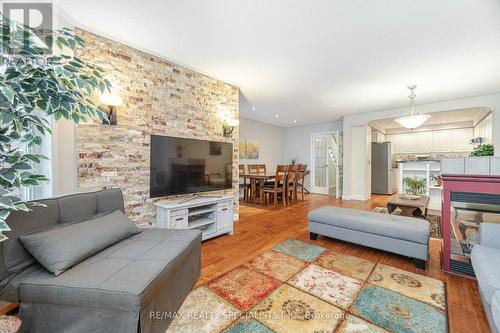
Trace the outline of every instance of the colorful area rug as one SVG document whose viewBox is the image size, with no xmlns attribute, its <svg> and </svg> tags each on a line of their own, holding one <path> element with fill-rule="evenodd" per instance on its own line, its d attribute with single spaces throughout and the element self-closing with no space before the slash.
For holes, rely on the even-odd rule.
<svg viewBox="0 0 500 333">
<path fill-rule="evenodd" d="M 442 239 L 441 224 L 441 216 L 438 215 L 428 214 L 426 220 L 430 222 L 431 223 L 431 227 L 430 236 L 432 238 L 438 239 Z M 372 210 L 372 212 L 374 212 L 388 214 L 388 209 L 385 207 L 377 207 Z M 399 215 L 400 211 L 398 207 L 392 214 Z"/>
<path fill-rule="evenodd" d="M 381 264 L 376 264 L 364 259 L 335 252 L 297 240 L 290 239 L 244 264 L 214 279 L 192 291 L 177 314 L 167 332 L 198 333 L 202 332 L 225 333 L 293 333 L 297 332 L 324 333 L 414 332 L 443 333 L 448 331 L 447 322 L 445 287 L 442 281 Z"/>
</svg>

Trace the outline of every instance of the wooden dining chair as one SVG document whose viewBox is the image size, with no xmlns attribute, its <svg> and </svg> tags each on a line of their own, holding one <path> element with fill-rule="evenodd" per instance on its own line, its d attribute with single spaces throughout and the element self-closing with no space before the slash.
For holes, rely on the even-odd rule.
<svg viewBox="0 0 500 333">
<path fill-rule="evenodd" d="M 261 187 L 260 188 L 260 204 L 263 204 L 264 198 L 268 203 L 272 194 L 272 200 L 274 204 L 274 208 L 277 208 L 278 195 L 281 194 L 284 207 L 286 207 L 286 197 L 285 190 L 286 186 L 285 184 L 286 176 L 282 174 L 276 175 L 274 183 L 272 186 L 267 184 Z"/>
<path fill-rule="evenodd" d="M 297 202 L 297 188 L 298 170 L 298 166 L 299 165 L 295 164 L 293 165 L 289 165 L 287 173 L 286 182 L 286 193 L 287 201 L 289 202 L 293 201 Z"/>
<path fill-rule="evenodd" d="M 276 175 L 286 175 L 286 174 L 288 170 L 288 165 L 277 165 L 276 170 Z"/>
<path fill-rule="evenodd" d="M 258 173 L 259 174 L 264 174 L 268 173 L 266 171 L 266 165 L 264 164 L 259 164 L 257 165 Z"/>
<path fill-rule="evenodd" d="M 298 164 L 298 168 L 297 170 L 298 174 L 297 181 L 297 191 L 300 191 L 301 195 L 301 200 L 304 201 L 304 195 L 305 189 L 304 185 L 305 181 L 305 177 L 307 169 L 307 164 Z"/>
<path fill-rule="evenodd" d="M 282 175 L 286 177 L 286 174 L 288 170 L 288 165 L 277 165 L 275 175 Z M 272 180 L 266 181 L 265 186 L 274 184 L 275 180 L 274 179 Z"/>
<path fill-rule="evenodd" d="M 253 201 L 255 195 L 255 197 L 259 196 L 260 192 L 260 188 L 262 184 L 259 181 L 255 180 L 250 180 L 251 184 L 250 185 L 250 195 L 249 197 L 251 201 Z M 248 173 L 252 175 L 258 175 L 259 173 L 259 165 L 257 164 L 249 164 L 247 165 L 248 171 Z M 252 183 L 254 184 L 255 188 L 255 193 L 252 193 Z"/>
<path fill-rule="evenodd" d="M 243 192 L 243 201 L 246 202 L 249 200 L 251 188 L 249 183 L 248 185 L 246 182 L 246 178 L 239 176 L 242 178 L 243 178 L 243 183 L 241 183 L 240 182 L 239 187 Z M 243 164 L 239 164 L 239 175 L 245 174 L 245 165 Z"/>
<path fill-rule="evenodd" d="M 251 174 L 256 174 L 260 173 L 258 171 L 258 165 L 256 164 L 249 164 L 247 165 L 248 171 L 248 173 Z"/>
</svg>

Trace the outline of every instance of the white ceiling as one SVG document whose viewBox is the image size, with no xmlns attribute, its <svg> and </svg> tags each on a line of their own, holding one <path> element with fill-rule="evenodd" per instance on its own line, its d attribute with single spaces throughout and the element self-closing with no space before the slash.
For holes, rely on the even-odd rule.
<svg viewBox="0 0 500 333">
<path fill-rule="evenodd" d="M 182 64 L 241 87 L 241 116 L 282 126 L 292 126 L 334 120 L 344 115 L 404 106 L 408 104 L 406 85 L 417 83 L 417 104 L 485 94 L 500 91 L 500 1 L 496 0 L 312 0 L 167 0 L 57 0 L 58 6 L 71 22 L 79 26 Z"/>
</svg>

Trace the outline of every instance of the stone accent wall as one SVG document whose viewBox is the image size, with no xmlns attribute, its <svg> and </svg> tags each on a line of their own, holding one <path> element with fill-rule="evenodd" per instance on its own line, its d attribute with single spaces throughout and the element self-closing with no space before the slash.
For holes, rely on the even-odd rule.
<svg viewBox="0 0 500 333">
<path fill-rule="evenodd" d="M 217 192 L 235 196 L 235 212 L 238 212 L 238 131 L 236 127 L 231 138 L 223 137 L 221 120 L 217 118 L 217 113 L 222 106 L 227 108 L 238 118 L 238 88 L 181 66 L 122 44 L 82 30 L 76 30 L 86 41 L 89 47 L 81 58 L 104 68 L 109 79 L 120 89 L 119 93 L 124 103 L 118 107 L 118 126 L 102 125 L 95 121 L 90 124 L 80 125 L 77 130 L 77 184 L 79 192 L 119 186 L 123 190 L 127 215 L 140 225 L 151 225 L 155 220 L 154 199 L 149 199 L 150 147 L 150 138 L 151 134 L 229 142 L 233 142 L 233 190 Z"/>
</svg>

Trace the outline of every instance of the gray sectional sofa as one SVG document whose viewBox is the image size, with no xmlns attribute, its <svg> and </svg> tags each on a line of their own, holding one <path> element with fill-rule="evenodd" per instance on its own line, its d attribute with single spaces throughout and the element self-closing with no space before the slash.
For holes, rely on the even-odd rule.
<svg viewBox="0 0 500 333">
<path fill-rule="evenodd" d="M 76 194 L 53 199 L 40 200 L 47 207 L 34 207 L 32 212 L 13 212 L 7 220 L 12 230 L 6 234 L 10 239 L 0 244 L 0 272 L 1 282 L 0 299 L 11 302 L 19 302 L 23 332 L 77 333 L 82 332 L 165 332 L 173 318 L 172 313 L 177 311 L 200 275 L 200 254 L 201 232 L 196 230 L 175 230 L 157 229 L 139 230 L 124 214 L 122 190 L 115 189 L 88 193 Z M 53 246 L 47 246 L 52 241 L 61 239 Z M 98 228 L 101 222 L 104 228 Z"/>
<path fill-rule="evenodd" d="M 486 223 L 480 223 L 479 228 L 480 241 L 478 245 L 474 245 L 471 255 L 471 260 L 478 283 L 482 301 L 492 332 L 495 333 L 500 333 L 500 224 Z"/>
<path fill-rule="evenodd" d="M 331 206 L 325 206 L 308 213 L 308 223 L 311 239 L 316 239 L 318 235 L 322 235 L 402 255 L 413 258 L 418 268 L 425 269 L 428 256 L 428 246 L 430 234 L 430 223 L 422 219 L 350 209 Z"/>
</svg>

